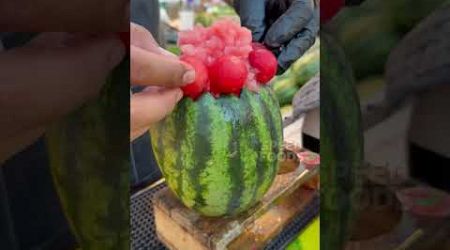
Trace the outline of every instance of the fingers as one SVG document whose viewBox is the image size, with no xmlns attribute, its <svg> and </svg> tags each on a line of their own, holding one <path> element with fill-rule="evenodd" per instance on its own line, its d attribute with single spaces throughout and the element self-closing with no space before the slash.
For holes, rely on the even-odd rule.
<svg viewBox="0 0 450 250">
<path fill-rule="evenodd" d="M 286 12 L 279 18 L 275 22 L 269 29 L 265 37 L 264 42 L 266 44 L 270 47 L 279 47 L 288 42 L 306 26 L 313 16 L 314 9 L 314 5 L 312 0 L 293 0 L 292 4 Z"/>
<path fill-rule="evenodd" d="M 131 47 L 130 51 L 131 57 L 131 83 L 139 85 L 154 85 L 170 87 L 181 86 L 191 82 L 195 79 L 195 71 L 189 66 L 179 61 L 176 56 L 160 48 L 149 31 L 143 27 L 137 24 L 131 23 L 130 28 L 131 33 L 130 38 Z"/>
<path fill-rule="evenodd" d="M 178 88 L 173 88 L 169 89 L 165 88 L 154 88 L 149 90 L 132 95 L 130 102 L 130 137 L 132 141 L 147 131 L 151 125 L 159 121 L 169 114 L 174 108 L 176 104 L 183 96 L 182 91 Z"/>
<path fill-rule="evenodd" d="M 132 23 L 130 26 L 131 35 L 130 40 L 131 46 L 130 50 L 131 64 L 131 80 L 132 84 L 146 86 L 151 86 L 138 93 L 131 96 L 130 107 L 130 139 L 133 140 L 147 131 L 151 125 L 162 119 L 172 111 L 177 103 L 183 96 L 182 91 L 178 88 L 172 87 L 182 86 L 195 80 L 195 72 L 192 67 L 180 61 L 176 56 L 161 48 L 159 46 L 152 36 L 150 32 L 143 27 Z"/>
<path fill-rule="evenodd" d="M 319 28 L 320 24 L 319 23 L 319 11 L 315 10 L 313 17 L 303 30 L 296 35 L 287 45 L 281 52 L 278 57 L 278 62 L 280 70 L 280 73 L 283 72 L 289 68 L 291 64 L 295 62 L 299 58 L 314 44 Z"/>
<path fill-rule="evenodd" d="M 152 51 L 156 53 L 158 52 L 153 48 L 158 48 L 159 46 L 149 31 L 142 26 L 134 23 L 130 23 L 130 44 L 136 46 L 145 50 Z"/>
<path fill-rule="evenodd" d="M 168 51 L 161 48 L 155 40 L 152 35 L 147 29 L 140 25 L 131 22 L 130 27 L 130 44 L 140 48 L 154 53 L 163 55 L 171 57 L 175 59 L 178 57 Z"/>
<path fill-rule="evenodd" d="M 150 52 L 135 46 L 131 46 L 130 52 L 131 60 L 131 83 L 139 85 L 153 85 L 171 87 L 182 86 L 195 80 L 195 72 L 192 67 L 179 61 L 163 55 Z"/>
<path fill-rule="evenodd" d="M 4 83 L 9 83 L 0 85 L 0 100 L 2 104 L 0 108 L 0 115 L 8 118 L 1 126 L 5 126 L 6 130 L 11 133 L 21 129 L 32 128 L 46 124 L 76 108 L 87 100 L 97 95 L 111 70 L 121 61 L 125 53 L 122 43 L 113 36 L 109 37 L 98 37 L 85 39 L 69 46 L 44 49 L 38 49 L 26 46 L 0 54 L 0 74 Z"/>
<path fill-rule="evenodd" d="M 264 23 L 265 17 L 265 0 L 234 0 L 234 7 L 239 15 L 241 20 L 242 26 L 243 26 L 251 30 L 252 32 L 253 41 L 261 41 L 266 29 L 265 22 Z"/>
</svg>

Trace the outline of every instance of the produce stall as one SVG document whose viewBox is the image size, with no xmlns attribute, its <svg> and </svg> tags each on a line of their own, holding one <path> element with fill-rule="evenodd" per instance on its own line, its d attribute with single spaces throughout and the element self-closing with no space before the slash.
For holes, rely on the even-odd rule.
<svg viewBox="0 0 450 250">
<path fill-rule="evenodd" d="M 322 225 L 321 243 L 323 248 L 360 249 L 448 249 L 449 198 L 447 194 L 429 187 L 393 170 L 397 167 L 389 156 L 400 155 L 389 143 L 393 141 L 395 136 L 385 125 L 397 117 L 389 117 L 398 108 L 386 101 L 386 94 L 398 101 L 389 89 L 396 90 L 395 84 L 409 84 L 404 76 L 417 80 L 418 85 L 427 82 L 414 74 L 414 70 L 396 65 L 398 55 L 409 56 L 413 48 L 420 47 L 432 51 L 443 47 L 442 34 L 427 41 L 426 31 L 444 27 L 441 20 L 447 20 L 448 6 L 418 29 L 415 37 L 404 40 L 423 18 L 428 16 L 444 1 L 417 1 L 420 8 L 409 6 L 407 2 L 389 3 L 385 1 L 369 0 L 357 8 L 343 10 L 326 28 L 314 46 L 287 71 L 270 82 L 282 112 L 284 141 L 283 148 L 286 157 L 279 164 L 280 168 L 270 189 L 256 203 L 243 213 L 210 218 L 182 204 L 186 202 L 175 192 L 170 192 L 171 180 L 162 181 L 135 194 L 132 199 L 132 246 L 137 249 L 154 248 L 225 249 L 318 249 L 319 224 Z M 315 154 L 302 148 L 306 121 L 311 120 L 312 108 L 318 108 L 314 98 L 314 85 L 319 84 L 322 76 L 321 91 L 325 117 L 332 120 L 321 127 L 323 157 L 320 178 L 325 180 L 319 190 L 317 164 L 312 168 L 305 168 L 305 161 Z M 213 10 L 201 10 L 196 21 L 206 26 L 212 25 L 217 17 L 234 15 L 225 4 Z M 168 41 L 168 49 L 177 54 L 187 53 L 173 41 Z M 418 66 L 422 61 L 432 61 L 424 52 L 414 57 Z M 373 133 L 376 129 L 388 131 L 381 133 L 387 141 L 374 140 L 380 133 Z M 442 73 L 433 79 L 433 84 L 441 84 L 445 77 Z M 405 48 L 395 54 L 391 53 L 402 41 Z M 337 202 L 327 206 L 333 198 L 331 194 L 337 195 Z M 318 208 L 319 192 L 322 203 L 320 217 Z M 403 8 L 409 8 L 411 15 L 402 13 Z M 390 166 L 382 166 L 382 161 L 389 161 Z M 437 61 L 435 67 L 446 65 Z M 360 195 L 359 199 L 354 199 L 352 195 Z M 375 157 L 381 152 L 385 157 Z M 297 143 L 294 148 L 289 142 Z M 319 75 L 320 66 L 324 69 Z"/>
<path fill-rule="evenodd" d="M 302 86 L 319 73 L 319 41 L 297 62 L 281 76 L 272 78 L 276 72 L 276 58 L 262 46 L 251 42 L 250 32 L 233 24 L 238 17 L 231 7 L 220 1 L 189 1 L 183 4 L 175 1 L 163 1 L 161 5 L 165 47 L 193 66 L 201 77 L 183 89 L 185 97 L 170 115 L 150 130 L 154 153 L 165 178 L 133 194 L 131 200 L 131 249 L 298 249 L 302 245 L 311 249 L 318 249 L 319 229 L 318 217 L 320 204 L 319 191 L 319 170 L 320 158 L 318 154 L 302 147 L 302 127 L 306 114 L 294 114 L 293 98 Z M 315 107 L 317 109 L 319 96 L 315 95 Z M 187 12 L 194 12 L 194 20 L 188 20 L 193 16 Z M 280 110 L 279 102 L 285 107 Z M 205 28 L 195 28 L 198 24 Z M 317 119 L 314 126 L 319 127 Z"/>
</svg>

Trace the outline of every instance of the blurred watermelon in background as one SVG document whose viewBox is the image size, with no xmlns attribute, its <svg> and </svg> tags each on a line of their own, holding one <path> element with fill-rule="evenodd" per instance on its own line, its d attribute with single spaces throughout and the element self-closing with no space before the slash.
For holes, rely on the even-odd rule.
<svg viewBox="0 0 450 250">
<path fill-rule="evenodd" d="M 389 15 L 390 20 L 394 25 L 397 31 L 401 33 L 405 33 L 409 31 L 424 18 L 440 6 L 446 1 L 444 0 L 417 0 L 413 1 L 409 0 L 397 0 L 395 1 L 383 1 L 387 8 Z"/>
<path fill-rule="evenodd" d="M 315 43 L 301 58 L 299 58 L 296 62 L 292 64 L 290 68 L 283 74 L 274 78 L 271 83 L 272 86 L 280 104 L 280 106 L 290 105 L 294 96 L 300 88 L 320 71 L 320 41 L 318 37 Z"/>
<path fill-rule="evenodd" d="M 72 232 L 76 236 L 80 249 L 127 249 L 130 243 L 129 230 L 129 135 L 129 98 L 127 94 L 129 90 L 129 59 L 124 59 L 110 74 L 98 97 L 87 102 L 82 106 L 51 126 L 46 132 L 48 153 L 53 179 L 62 207 L 70 225 Z"/>
<path fill-rule="evenodd" d="M 373 74 L 378 74 L 384 71 L 384 66 L 390 52 L 399 41 L 400 41 L 401 35 L 394 31 L 395 29 L 384 15 L 376 11 L 370 11 L 363 16 L 356 17 L 357 21 L 352 21 L 341 26 L 340 26 L 336 36 L 339 40 L 353 68 L 356 79 L 361 79 Z"/>
<path fill-rule="evenodd" d="M 417 0 L 413 1 L 405 0 L 394 1 L 376 0 L 365 0 L 361 5 L 341 10 L 330 23 L 329 25 L 342 46 L 352 66 L 355 77 L 358 82 L 373 75 L 382 75 L 384 72 L 384 67 L 390 52 L 407 32 L 408 32 L 420 21 L 445 2 L 445 0 Z"/>
</svg>

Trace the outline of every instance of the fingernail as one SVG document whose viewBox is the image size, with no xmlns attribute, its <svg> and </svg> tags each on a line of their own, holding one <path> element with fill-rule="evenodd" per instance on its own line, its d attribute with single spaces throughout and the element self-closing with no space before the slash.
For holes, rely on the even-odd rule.
<svg viewBox="0 0 450 250">
<path fill-rule="evenodd" d="M 183 78 L 183 80 L 182 78 L 184 84 L 188 84 L 193 82 L 195 79 L 195 70 L 191 69 L 189 70 L 188 71 L 184 73 Z"/>
<path fill-rule="evenodd" d="M 181 100 L 183 97 L 183 93 L 181 89 L 179 89 L 177 93 L 176 98 L 177 102 Z"/>
</svg>

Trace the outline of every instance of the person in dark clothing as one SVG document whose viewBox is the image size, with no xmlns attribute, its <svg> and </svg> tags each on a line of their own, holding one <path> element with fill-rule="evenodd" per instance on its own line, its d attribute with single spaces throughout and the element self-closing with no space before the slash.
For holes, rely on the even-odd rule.
<svg viewBox="0 0 450 250">
<path fill-rule="evenodd" d="M 261 42 L 270 48 L 276 54 L 278 59 L 279 73 L 283 72 L 288 69 L 290 65 L 303 55 L 314 43 L 320 26 L 318 1 L 313 0 L 235 0 L 229 2 L 234 6 L 241 19 L 242 25 L 248 28 L 252 31 L 253 40 L 256 42 Z"/>
</svg>

